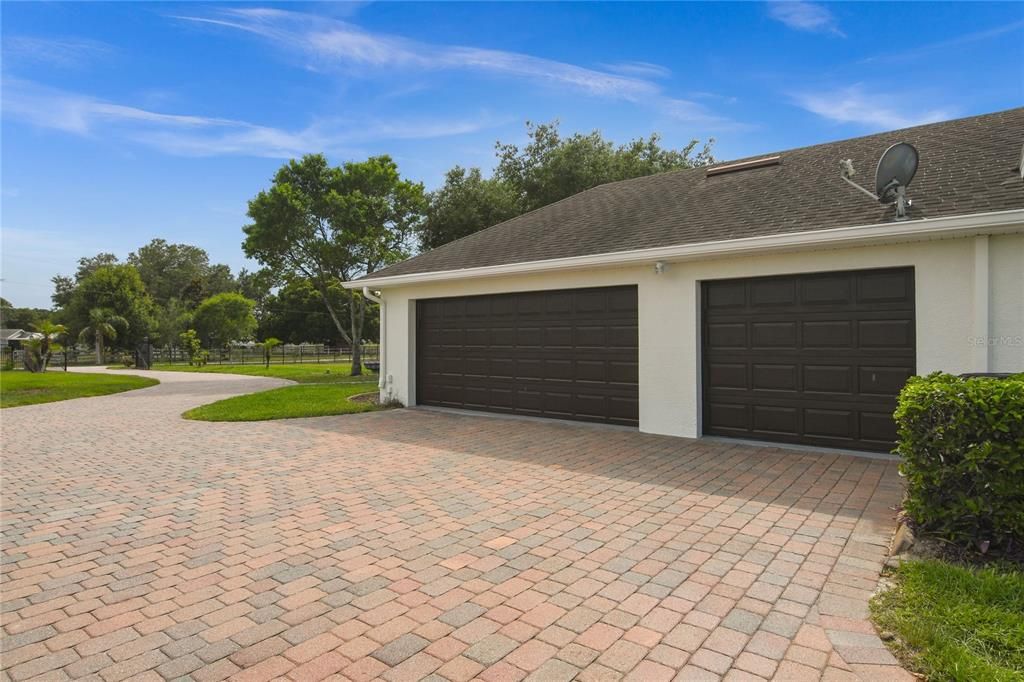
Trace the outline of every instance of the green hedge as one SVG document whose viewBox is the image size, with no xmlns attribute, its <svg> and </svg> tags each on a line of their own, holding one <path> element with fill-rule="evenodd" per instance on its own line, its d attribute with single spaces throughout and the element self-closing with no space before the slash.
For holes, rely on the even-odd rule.
<svg viewBox="0 0 1024 682">
<path fill-rule="evenodd" d="M 906 514 L 920 530 L 976 550 L 1020 550 L 1024 542 L 1024 374 L 1005 379 L 989 378 L 962 378 L 936 372 L 926 377 L 912 377 L 901 392 L 895 416 L 899 435 L 896 453 L 902 457 L 900 470 L 907 482 Z"/>
</svg>

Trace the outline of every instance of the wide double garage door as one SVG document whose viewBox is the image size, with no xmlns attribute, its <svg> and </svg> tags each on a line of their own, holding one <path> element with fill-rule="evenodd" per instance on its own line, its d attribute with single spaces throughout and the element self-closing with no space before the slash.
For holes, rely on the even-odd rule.
<svg viewBox="0 0 1024 682">
<path fill-rule="evenodd" d="M 703 426 L 704 434 L 885 452 L 892 448 L 896 435 L 892 415 L 900 388 L 915 371 L 915 321 L 913 268 L 900 268 L 705 282 L 702 286 Z"/>
<path fill-rule="evenodd" d="M 627 425 L 638 425 L 638 319 L 636 286 L 624 286 L 431 299 L 417 301 L 416 388 L 418 404 Z"/>
</svg>

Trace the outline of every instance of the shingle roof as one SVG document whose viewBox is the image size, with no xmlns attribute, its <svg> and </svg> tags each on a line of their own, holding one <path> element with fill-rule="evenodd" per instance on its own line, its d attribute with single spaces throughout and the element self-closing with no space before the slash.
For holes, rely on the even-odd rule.
<svg viewBox="0 0 1024 682">
<path fill-rule="evenodd" d="M 912 200 L 908 218 L 931 218 L 1024 208 L 1024 185 L 1017 170 L 1024 138 L 1024 107 L 1000 112 L 779 152 L 781 164 L 706 177 L 705 168 L 680 170 L 602 185 L 504 222 L 376 272 L 372 278 L 490 266 L 796 232 L 883 223 L 894 219 L 894 208 L 875 202 L 841 180 L 839 160 L 851 158 L 857 171 L 856 181 L 873 190 L 875 165 L 884 149 L 902 140 L 918 147 L 921 167 L 907 193 Z"/>
</svg>

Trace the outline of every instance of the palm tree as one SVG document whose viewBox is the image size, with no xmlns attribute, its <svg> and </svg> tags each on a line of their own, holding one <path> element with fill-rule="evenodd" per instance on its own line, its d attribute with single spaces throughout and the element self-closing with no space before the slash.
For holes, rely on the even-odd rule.
<svg viewBox="0 0 1024 682">
<path fill-rule="evenodd" d="M 265 359 L 265 366 L 269 369 L 272 352 L 274 348 L 282 343 L 280 339 L 273 337 L 269 337 L 262 342 Z"/>
<path fill-rule="evenodd" d="M 34 367 L 32 371 L 45 372 L 53 352 L 60 349 L 58 339 L 67 333 L 66 326 L 59 324 L 55 324 L 47 320 L 36 325 L 32 325 L 36 332 L 40 334 L 40 338 L 32 340 L 29 347 L 35 357 Z"/>
<path fill-rule="evenodd" d="M 126 319 L 107 310 L 99 308 L 92 308 L 89 313 L 89 325 L 82 330 L 79 336 L 80 341 L 90 337 L 94 340 L 97 357 L 97 365 L 104 364 L 103 358 L 104 354 L 104 343 L 108 340 L 113 340 L 117 338 L 117 327 L 127 327 L 128 323 Z"/>
</svg>

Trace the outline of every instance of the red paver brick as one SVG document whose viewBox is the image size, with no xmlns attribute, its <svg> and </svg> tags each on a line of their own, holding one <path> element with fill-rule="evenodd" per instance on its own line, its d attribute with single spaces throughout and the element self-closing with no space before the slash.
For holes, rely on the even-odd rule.
<svg viewBox="0 0 1024 682">
<path fill-rule="evenodd" d="M 581 634 L 575 639 L 579 644 L 602 652 L 623 636 L 624 631 L 618 628 L 602 623 L 596 623 Z"/>
<path fill-rule="evenodd" d="M 75 657 L 62 672 L 122 677 L 185 674 L 201 682 L 233 676 L 367 679 L 448 672 L 454 678 L 521 679 L 530 670 L 553 679 L 631 676 L 635 679 L 711 674 L 727 658 L 732 677 L 802 674 L 804 664 L 827 677 L 853 673 L 898 680 L 895 660 L 874 640 L 828 640 L 828 633 L 875 635 L 865 613 L 901 488 L 892 462 L 691 441 L 572 425 L 508 421 L 405 410 L 302 422 L 256 422 L 245 425 L 187 422 L 178 416 L 190 406 L 283 383 L 258 377 L 153 373 L 165 383 L 140 393 L 21 408 L 4 414 L 5 502 L 22 511 L 4 535 L 15 561 L 2 564 L 6 665 L 12 677 L 52 664 L 56 653 Z M 371 656 L 382 646 L 408 633 L 431 644 L 391 669 Z M 487 637 L 502 637 L 498 660 L 475 661 L 464 652 Z M 461 605 L 470 606 L 468 622 L 450 612 Z M 566 499 L 588 500 L 586 511 L 565 504 Z M 77 513 L 53 519 L 53 512 L 71 508 Z M 76 443 L 57 452 L 46 443 Z M 710 484 L 729 496 L 701 492 Z"/>
<path fill-rule="evenodd" d="M 322 654 L 287 673 L 290 678 L 299 681 L 309 681 L 313 682 L 324 679 L 337 673 L 350 664 L 349 660 L 339 653 L 333 651 Z"/>
<path fill-rule="evenodd" d="M 652 661 L 646 660 L 641 662 L 624 678 L 631 682 L 666 682 L 673 679 L 676 674 L 676 670 L 667 666 Z"/>
<path fill-rule="evenodd" d="M 275 656 L 243 670 L 236 674 L 232 679 L 238 682 L 268 682 L 272 680 L 280 678 L 295 667 L 293 663 L 280 656 Z"/>
</svg>

